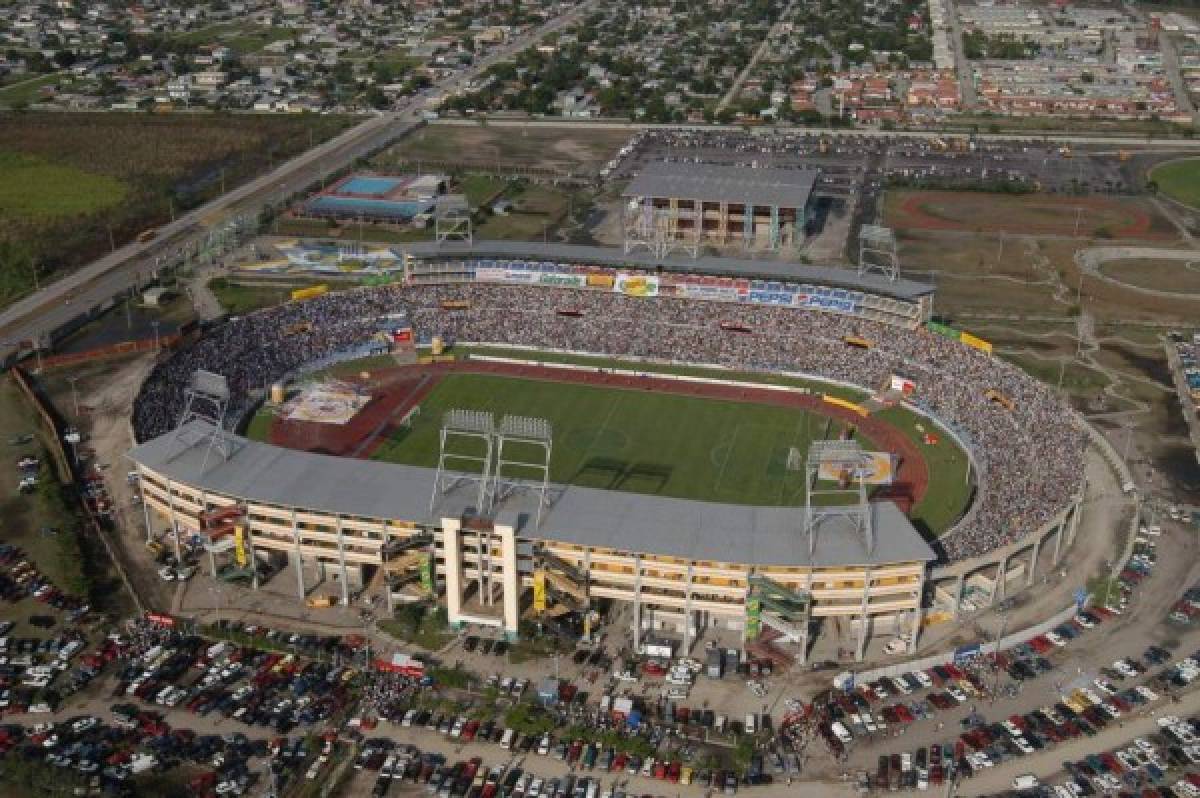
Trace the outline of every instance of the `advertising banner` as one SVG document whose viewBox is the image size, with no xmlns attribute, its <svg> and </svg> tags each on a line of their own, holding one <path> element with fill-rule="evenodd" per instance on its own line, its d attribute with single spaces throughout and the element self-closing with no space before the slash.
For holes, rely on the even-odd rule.
<svg viewBox="0 0 1200 798">
<path fill-rule="evenodd" d="M 544 570 L 536 570 L 533 575 L 533 608 L 536 613 L 544 613 L 547 605 L 546 596 L 546 575 Z"/>
<path fill-rule="evenodd" d="M 889 390 L 901 393 L 906 396 L 912 395 L 916 390 L 917 385 L 915 381 L 909 378 L 895 374 L 891 374 L 889 381 Z"/>
<path fill-rule="evenodd" d="M 613 289 L 616 277 L 610 274 L 588 274 L 586 277 L 586 286 L 594 288 Z"/>
<path fill-rule="evenodd" d="M 428 593 L 433 593 L 435 589 L 435 562 L 433 552 L 427 554 L 421 564 L 420 577 L 421 588 Z"/>
<path fill-rule="evenodd" d="M 827 394 L 823 394 L 822 399 L 825 403 L 838 407 L 849 410 L 863 417 L 869 416 L 869 411 L 863 406 L 847 400 Z"/>
<path fill-rule="evenodd" d="M 927 322 L 927 328 L 932 332 L 941 336 L 955 340 L 960 340 L 960 332 L 954 328 L 934 321 Z"/>
<path fill-rule="evenodd" d="M 658 293 L 658 277 L 650 275 L 641 275 L 619 274 L 615 278 L 614 291 L 633 297 L 656 297 Z"/>
<path fill-rule="evenodd" d="M 761 599 L 756 596 L 750 596 L 746 601 L 745 607 L 746 611 L 745 626 L 745 639 L 750 640 L 758 637 L 761 631 Z"/>
<path fill-rule="evenodd" d="M 818 478 L 823 481 L 842 482 L 862 480 L 867 485 L 891 485 L 894 479 L 894 460 L 889 452 L 864 452 L 864 463 L 859 468 L 846 468 L 836 463 L 821 463 L 818 467 Z"/>
<path fill-rule="evenodd" d="M 977 337 L 966 332 L 960 333 L 960 341 L 970 347 L 974 348 L 987 354 L 991 354 L 994 346 L 988 341 Z"/>
<path fill-rule="evenodd" d="M 587 277 L 582 275 L 559 273 L 540 273 L 537 282 L 542 285 L 550 286 L 580 288 L 587 286 Z"/>
<path fill-rule="evenodd" d="M 501 282 L 505 280 L 507 272 L 505 268 L 487 267 L 478 267 L 475 272 L 477 281 L 490 281 Z"/>
<path fill-rule="evenodd" d="M 291 293 L 291 299 L 299 301 L 317 297 L 327 293 L 329 289 L 328 285 L 322 284 L 306 288 L 293 290 Z"/>
<path fill-rule="evenodd" d="M 779 290 L 750 290 L 746 296 L 748 301 L 757 304 L 785 306 L 791 306 L 795 304 L 797 296 L 794 292 Z"/>
<path fill-rule="evenodd" d="M 857 304 L 855 300 L 843 297 L 837 297 L 816 293 L 812 293 L 805 295 L 799 295 L 804 297 L 803 302 L 798 302 L 799 306 L 850 313 L 856 312 Z"/>
<path fill-rule="evenodd" d="M 247 567 L 249 560 L 247 554 L 245 525 L 237 524 L 234 530 L 235 535 L 234 539 L 235 545 L 235 559 L 239 567 Z"/>
</svg>

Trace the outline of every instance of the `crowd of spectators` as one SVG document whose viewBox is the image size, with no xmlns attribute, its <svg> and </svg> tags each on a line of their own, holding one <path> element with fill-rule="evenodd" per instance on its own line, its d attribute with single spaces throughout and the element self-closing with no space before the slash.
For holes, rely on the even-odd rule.
<svg viewBox="0 0 1200 798">
<path fill-rule="evenodd" d="M 939 542 L 948 561 L 969 558 L 1016 541 L 1054 519 L 1082 489 L 1084 433 L 1066 404 L 1052 389 L 1004 361 L 941 336 L 853 316 L 783 307 L 665 298 L 636 298 L 605 291 L 463 283 L 451 285 L 391 286 L 336 293 L 259 312 L 224 324 L 159 363 L 144 385 L 134 408 L 134 429 L 140 441 L 164 433 L 179 422 L 187 381 L 197 368 L 226 375 L 233 395 L 232 417 L 249 408 L 271 383 L 307 363 L 361 344 L 377 334 L 388 318 L 404 313 L 421 339 L 440 334 L 445 340 L 509 344 L 718 365 L 744 370 L 800 372 L 878 390 L 895 373 L 916 381 L 915 401 L 965 440 L 974 457 L 978 487 L 971 509 Z M 466 309 L 443 309 L 449 300 L 466 301 Z M 868 342 L 868 347 L 847 343 L 847 337 Z"/>
</svg>

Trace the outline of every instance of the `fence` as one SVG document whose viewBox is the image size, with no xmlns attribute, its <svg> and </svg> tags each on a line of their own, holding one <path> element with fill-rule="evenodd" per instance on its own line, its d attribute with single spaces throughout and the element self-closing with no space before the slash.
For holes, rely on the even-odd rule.
<svg viewBox="0 0 1200 798">
<path fill-rule="evenodd" d="M 11 371 L 14 379 L 25 399 L 35 410 L 42 424 L 46 428 L 49 447 L 61 480 L 65 486 L 75 482 L 74 470 L 63 446 L 58 413 L 50 403 L 42 398 L 21 368 L 15 366 Z M 104 530 L 104 526 L 80 493 L 75 496 L 86 519 L 85 525 L 95 538 L 100 540 L 139 613 L 145 610 L 144 602 L 134 587 Z"/>
<path fill-rule="evenodd" d="M 20 391 L 30 406 L 34 409 L 45 432 L 45 438 L 59 478 L 65 486 L 74 483 L 74 473 L 71 463 L 62 444 L 63 426 L 57 413 L 49 403 L 43 400 L 22 369 L 14 367 L 11 373 Z"/>
<path fill-rule="evenodd" d="M 978 654 L 984 655 L 1013 647 L 1051 630 L 1060 624 L 1072 618 L 1077 612 L 1077 608 L 1073 605 L 1039 623 L 1006 636 L 998 641 L 986 642 L 979 645 Z M 953 662 L 954 658 L 954 650 L 917 660 L 900 663 L 854 674 L 855 682 L 860 684 L 881 678 L 895 676 Z"/>
<path fill-rule="evenodd" d="M 81 352 L 63 354 L 41 358 L 41 370 L 72 366 L 84 363 L 163 349 L 174 348 L 183 337 L 177 333 L 156 338 L 126 341 Z"/>
</svg>

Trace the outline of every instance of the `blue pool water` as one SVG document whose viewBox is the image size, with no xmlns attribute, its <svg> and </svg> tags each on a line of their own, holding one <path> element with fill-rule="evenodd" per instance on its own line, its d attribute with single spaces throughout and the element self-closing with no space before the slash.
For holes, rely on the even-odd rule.
<svg viewBox="0 0 1200 798">
<path fill-rule="evenodd" d="M 393 190 L 403 182 L 402 179 L 386 177 L 353 177 L 338 186 L 338 191 L 343 193 L 365 195 L 383 195 Z"/>
</svg>

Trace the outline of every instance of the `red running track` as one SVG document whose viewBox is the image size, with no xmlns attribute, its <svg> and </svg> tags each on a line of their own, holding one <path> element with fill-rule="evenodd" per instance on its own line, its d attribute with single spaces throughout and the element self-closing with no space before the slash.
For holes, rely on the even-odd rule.
<svg viewBox="0 0 1200 798">
<path fill-rule="evenodd" d="M 274 420 L 268 436 L 271 443 L 295 449 L 367 459 L 392 434 L 407 411 L 420 404 L 441 378 L 450 373 L 478 373 L 634 390 L 640 390 L 799 409 L 855 425 L 861 433 L 879 447 L 895 456 L 898 465 L 893 485 L 875 496 L 894 500 L 905 514 L 925 496 L 929 482 L 928 465 L 916 444 L 895 427 L 872 417 L 863 418 L 851 411 L 823 402 L 819 396 L 763 389 L 672 380 L 651 376 L 629 376 L 596 372 L 469 360 L 406 366 L 374 371 L 369 381 L 373 399 L 351 421 L 343 425 Z"/>
</svg>

